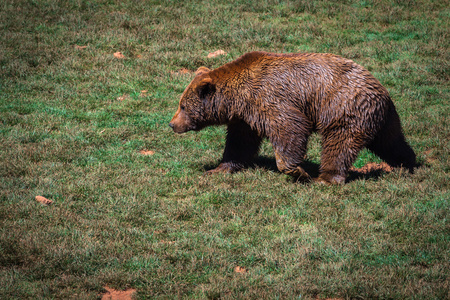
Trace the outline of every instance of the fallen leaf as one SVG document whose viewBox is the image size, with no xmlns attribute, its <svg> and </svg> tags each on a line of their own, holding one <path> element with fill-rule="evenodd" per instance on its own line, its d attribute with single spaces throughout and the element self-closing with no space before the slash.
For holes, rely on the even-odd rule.
<svg viewBox="0 0 450 300">
<path fill-rule="evenodd" d="M 247 273 L 248 270 L 244 267 L 236 266 L 234 269 L 235 273 L 242 273 L 240 274 L 244 273 Z"/>
<path fill-rule="evenodd" d="M 119 59 L 123 59 L 126 57 L 120 52 L 116 52 L 113 54 L 115 58 Z"/>
<path fill-rule="evenodd" d="M 173 75 L 178 75 L 176 76 L 181 75 L 192 74 L 193 72 L 185 68 L 182 68 L 176 71 L 171 71 L 172 76 Z"/>
<path fill-rule="evenodd" d="M 172 241 L 160 240 L 160 243 L 165 244 L 169 244 L 170 245 L 175 243 L 175 241 Z"/>
<path fill-rule="evenodd" d="M 118 101 L 122 101 L 128 99 L 129 97 L 129 95 L 125 94 L 123 95 L 118 97 L 117 99 Z"/>
<path fill-rule="evenodd" d="M 434 150 L 432 149 L 430 149 L 424 152 L 426 162 L 432 164 L 436 163 L 437 161 L 438 163 L 438 159 L 433 155 Z"/>
<path fill-rule="evenodd" d="M 179 70 L 178 71 L 177 73 L 182 75 L 187 74 L 189 74 L 193 72 L 185 68 L 183 68 Z"/>
<path fill-rule="evenodd" d="M 145 97 L 148 96 L 147 92 L 148 94 L 148 90 L 142 90 L 139 96 L 141 97 Z"/>
<path fill-rule="evenodd" d="M 364 174 L 367 174 L 372 172 L 381 171 L 388 173 L 393 171 L 393 167 L 384 162 L 380 162 L 382 163 L 369 163 L 364 166 L 360 168 L 356 168 L 352 166 L 350 169 L 350 171 L 356 172 Z"/>
<path fill-rule="evenodd" d="M 115 290 L 106 286 L 104 286 L 104 288 L 106 291 L 107 292 L 103 294 L 101 299 L 104 300 L 131 300 L 133 296 L 136 291 L 136 289 L 128 289 L 124 291 L 121 291 Z"/>
<path fill-rule="evenodd" d="M 84 46 L 75 45 L 75 49 L 80 50 L 86 49 L 88 47 L 86 45 Z"/>
<path fill-rule="evenodd" d="M 139 153 L 143 155 L 154 155 L 155 153 L 155 152 L 151 150 L 147 150 L 143 149 L 145 150 L 141 150 Z"/>
<path fill-rule="evenodd" d="M 207 57 L 208 58 L 212 58 L 222 55 L 226 55 L 227 53 L 225 51 L 221 50 L 217 50 L 217 51 L 209 53 Z"/>
<path fill-rule="evenodd" d="M 109 14 L 111 15 L 117 14 L 120 15 L 124 15 L 127 13 L 120 11 L 114 11 Z"/>
<path fill-rule="evenodd" d="M 42 204 L 46 205 L 50 205 L 54 202 L 53 201 L 42 196 L 37 196 L 35 197 L 36 201 L 37 201 Z"/>
</svg>

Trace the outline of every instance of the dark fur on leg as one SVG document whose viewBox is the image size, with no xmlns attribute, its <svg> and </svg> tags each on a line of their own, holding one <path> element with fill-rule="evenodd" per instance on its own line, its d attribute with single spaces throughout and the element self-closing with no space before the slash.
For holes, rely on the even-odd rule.
<svg viewBox="0 0 450 300">
<path fill-rule="evenodd" d="M 217 168 L 214 169 L 207 172 L 208 174 L 219 173 L 233 173 L 238 171 L 251 164 L 252 160 L 259 150 L 261 140 L 256 131 L 252 130 L 248 124 L 239 121 L 228 124 L 226 143 L 222 161 Z"/>
<path fill-rule="evenodd" d="M 392 105 L 389 109 L 388 116 L 384 125 L 373 140 L 367 147 L 370 150 L 393 167 L 404 167 L 408 169 L 411 174 L 414 173 L 414 168 L 416 165 L 416 155 L 406 141 L 401 129 L 399 116 Z"/>
<path fill-rule="evenodd" d="M 336 128 L 338 129 L 329 130 L 323 133 L 321 162 L 320 171 L 320 175 L 315 181 L 319 183 L 330 184 L 344 184 L 350 167 L 356 158 L 360 150 L 363 148 L 365 136 L 362 134 L 354 134 L 350 136 L 344 134 L 340 131 L 349 131 L 345 128 Z"/>
</svg>

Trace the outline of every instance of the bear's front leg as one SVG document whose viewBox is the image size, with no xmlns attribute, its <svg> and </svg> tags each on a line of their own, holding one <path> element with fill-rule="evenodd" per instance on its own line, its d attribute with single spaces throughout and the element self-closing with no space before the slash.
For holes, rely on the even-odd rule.
<svg viewBox="0 0 450 300">
<path fill-rule="evenodd" d="M 274 149 L 277 167 L 282 173 L 295 177 L 299 181 L 310 181 L 312 177 L 299 165 L 303 162 L 307 148 L 307 142 L 312 130 L 311 124 L 302 112 L 297 111 L 290 120 L 285 117 L 284 122 L 274 122 L 280 126 L 274 126 L 269 136 Z M 290 126 L 286 126 L 287 123 Z"/>
<path fill-rule="evenodd" d="M 222 161 L 217 168 L 208 171 L 207 174 L 222 173 L 233 173 L 239 171 L 250 164 L 257 153 L 262 139 L 255 130 L 252 130 L 250 126 L 244 122 L 240 121 L 228 124 L 226 143 Z"/>
</svg>

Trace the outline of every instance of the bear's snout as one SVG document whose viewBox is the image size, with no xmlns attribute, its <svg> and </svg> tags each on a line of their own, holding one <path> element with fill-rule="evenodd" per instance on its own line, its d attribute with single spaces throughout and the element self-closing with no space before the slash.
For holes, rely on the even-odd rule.
<svg viewBox="0 0 450 300">
<path fill-rule="evenodd" d="M 170 122 L 169 125 L 169 127 L 171 127 L 175 133 L 183 133 L 187 131 L 186 128 L 185 128 L 179 124 L 173 123 L 175 122 Z"/>
<path fill-rule="evenodd" d="M 172 119 L 169 124 L 169 127 L 171 127 L 175 133 L 184 133 L 188 131 L 193 129 L 193 125 L 191 127 L 190 120 L 186 114 L 187 113 L 185 113 L 179 109 L 178 110 Z"/>
<path fill-rule="evenodd" d="M 169 127 L 171 127 L 175 133 L 182 134 L 180 133 L 185 133 L 187 130 L 186 129 L 181 127 L 182 126 L 177 126 L 176 124 L 170 123 L 169 122 Z"/>
</svg>

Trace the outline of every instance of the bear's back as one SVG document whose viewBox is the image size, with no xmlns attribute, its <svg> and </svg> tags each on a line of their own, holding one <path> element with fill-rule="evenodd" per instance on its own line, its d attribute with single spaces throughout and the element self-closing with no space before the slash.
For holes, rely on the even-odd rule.
<svg viewBox="0 0 450 300">
<path fill-rule="evenodd" d="M 235 84 L 240 86 L 244 83 L 259 82 L 267 86 L 273 85 L 298 84 L 313 88 L 320 88 L 320 86 L 333 85 L 335 80 L 343 82 L 341 84 L 353 84 L 348 81 L 354 81 L 360 86 L 365 84 L 366 79 L 370 79 L 370 84 L 381 85 L 368 71 L 361 66 L 350 60 L 337 55 L 326 53 L 293 53 L 285 54 L 262 52 L 259 51 L 246 53 L 237 59 L 210 72 L 210 76 L 218 82 L 225 82 Z"/>
<path fill-rule="evenodd" d="M 376 111 L 384 111 L 391 101 L 387 90 L 364 68 L 352 61 L 337 55 L 325 53 L 307 53 L 281 54 L 262 52 L 250 52 L 231 62 L 210 72 L 210 74 L 218 84 L 218 89 L 225 93 L 231 106 L 240 107 L 248 107 L 239 110 L 245 111 L 249 110 L 260 115 L 266 115 L 268 111 L 272 115 L 283 115 L 285 111 L 299 110 L 303 112 L 318 129 L 326 127 L 335 122 L 360 114 L 361 109 L 371 118 Z"/>
<path fill-rule="evenodd" d="M 266 94 L 280 89 L 291 94 L 300 93 L 306 96 L 313 96 L 321 98 L 316 101 L 324 100 L 332 94 L 341 92 L 349 95 L 354 92 L 371 94 L 388 95 L 387 91 L 371 73 L 361 66 L 351 60 L 330 53 L 295 53 L 283 54 L 263 52 L 248 52 L 237 59 L 214 70 L 209 74 L 218 84 L 226 82 L 227 87 L 243 88 L 247 91 L 251 90 L 255 94 L 262 90 Z"/>
</svg>

